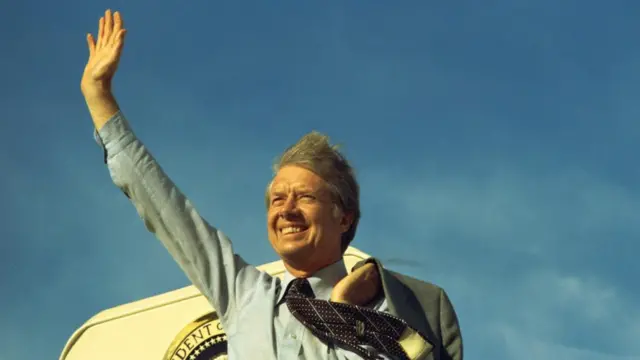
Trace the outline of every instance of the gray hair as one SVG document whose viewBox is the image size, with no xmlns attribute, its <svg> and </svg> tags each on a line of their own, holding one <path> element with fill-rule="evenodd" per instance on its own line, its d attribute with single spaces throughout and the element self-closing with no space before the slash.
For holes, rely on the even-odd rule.
<svg viewBox="0 0 640 360">
<path fill-rule="evenodd" d="M 356 180 L 354 171 L 347 160 L 338 150 L 338 146 L 330 144 L 329 137 L 316 131 L 312 131 L 304 136 L 295 144 L 286 149 L 283 154 L 276 159 L 273 166 L 274 175 L 282 168 L 286 166 L 298 166 L 313 172 L 327 182 L 336 206 L 334 210 L 336 217 L 343 213 L 347 213 L 353 215 L 353 221 L 350 227 L 342 236 L 342 251 L 344 252 L 354 238 L 361 214 L 359 200 L 359 186 Z M 267 207 L 269 207 L 269 183 L 265 199 Z"/>
</svg>

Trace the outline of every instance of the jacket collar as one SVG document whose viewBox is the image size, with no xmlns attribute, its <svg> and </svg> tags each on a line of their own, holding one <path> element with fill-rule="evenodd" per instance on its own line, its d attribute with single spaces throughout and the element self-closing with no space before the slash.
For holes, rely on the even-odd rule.
<svg viewBox="0 0 640 360">
<path fill-rule="evenodd" d="M 420 302 L 412 290 L 400 280 L 400 276 L 390 271 L 384 269 L 380 261 L 375 258 L 370 258 L 365 261 L 375 263 L 381 278 L 381 282 L 389 313 L 398 317 L 406 321 L 408 325 L 417 330 L 426 337 L 429 342 L 433 345 L 437 343 L 437 338 L 433 330 L 430 326 L 423 308 Z M 357 267 L 364 265 L 364 261 L 356 266 Z"/>
</svg>

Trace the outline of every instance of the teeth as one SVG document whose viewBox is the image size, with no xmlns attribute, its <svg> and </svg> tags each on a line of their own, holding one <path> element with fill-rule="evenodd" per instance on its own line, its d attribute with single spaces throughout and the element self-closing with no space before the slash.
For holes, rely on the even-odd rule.
<svg viewBox="0 0 640 360">
<path fill-rule="evenodd" d="M 300 232 L 303 230 L 299 227 L 287 227 L 285 228 L 284 228 L 280 231 L 284 234 L 288 234 Z"/>
</svg>

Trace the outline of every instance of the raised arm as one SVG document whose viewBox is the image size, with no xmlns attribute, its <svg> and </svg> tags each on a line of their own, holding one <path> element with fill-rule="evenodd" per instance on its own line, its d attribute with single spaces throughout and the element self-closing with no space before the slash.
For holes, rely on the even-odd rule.
<svg viewBox="0 0 640 360">
<path fill-rule="evenodd" d="M 111 84 L 122 50 L 125 32 L 120 14 L 107 11 L 104 17 L 100 19 L 98 36 L 96 40 L 89 34 L 87 38 L 90 55 L 81 83 L 81 88 L 97 131 L 97 137 L 105 151 L 105 159 L 114 182 L 129 198 L 144 221 L 145 226 L 161 241 L 191 281 L 210 301 L 226 323 L 241 298 L 249 294 L 258 282 L 270 280 L 268 276 L 249 265 L 239 256 L 235 254 L 228 238 L 202 218 L 192 204 L 164 172 L 141 141 L 137 139 L 129 124 L 119 109 L 111 90 Z"/>
</svg>

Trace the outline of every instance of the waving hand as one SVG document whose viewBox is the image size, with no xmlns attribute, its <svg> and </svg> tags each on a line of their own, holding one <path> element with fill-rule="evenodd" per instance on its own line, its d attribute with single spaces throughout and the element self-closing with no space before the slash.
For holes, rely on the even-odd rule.
<svg viewBox="0 0 640 360">
<path fill-rule="evenodd" d="M 116 12 L 112 15 L 111 10 L 107 10 L 104 16 L 100 18 L 97 39 L 90 34 L 86 35 L 89 52 L 89 58 L 83 73 L 81 83 L 81 89 L 88 106 L 97 129 L 101 128 L 104 124 L 118 109 L 111 90 L 112 79 L 118 67 L 126 33 L 120 13 Z"/>
</svg>

